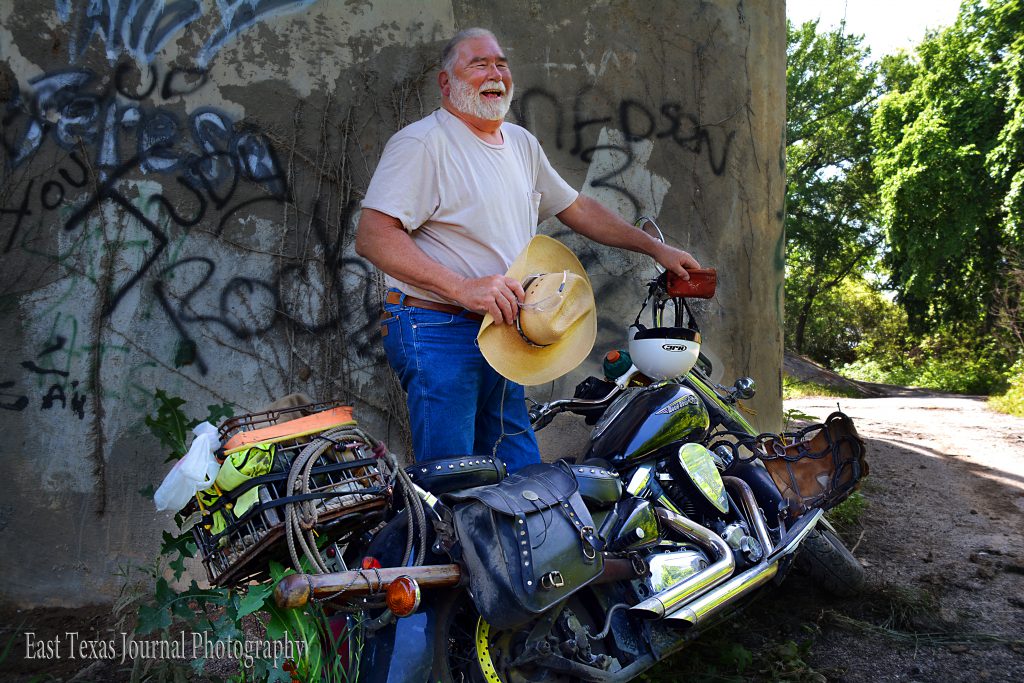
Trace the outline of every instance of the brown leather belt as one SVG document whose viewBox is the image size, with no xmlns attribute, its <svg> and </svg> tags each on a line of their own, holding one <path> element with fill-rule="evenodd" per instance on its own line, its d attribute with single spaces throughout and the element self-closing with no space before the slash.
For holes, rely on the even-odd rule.
<svg viewBox="0 0 1024 683">
<path fill-rule="evenodd" d="M 483 320 L 483 316 L 456 305 L 446 304 L 422 299 L 407 295 L 403 296 L 400 292 L 390 291 L 386 294 L 385 302 L 388 304 L 400 304 L 406 306 L 463 316 L 468 319 L 479 322 Z"/>
</svg>

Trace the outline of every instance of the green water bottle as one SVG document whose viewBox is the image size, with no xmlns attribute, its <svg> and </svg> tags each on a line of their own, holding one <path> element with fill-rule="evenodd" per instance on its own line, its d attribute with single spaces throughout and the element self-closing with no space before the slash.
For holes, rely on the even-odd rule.
<svg viewBox="0 0 1024 683">
<path fill-rule="evenodd" d="M 632 365 L 632 361 L 627 350 L 611 350 L 606 355 L 603 362 L 603 369 L 606 379 L 613 382 L 627 372 Z"/>
</svg>

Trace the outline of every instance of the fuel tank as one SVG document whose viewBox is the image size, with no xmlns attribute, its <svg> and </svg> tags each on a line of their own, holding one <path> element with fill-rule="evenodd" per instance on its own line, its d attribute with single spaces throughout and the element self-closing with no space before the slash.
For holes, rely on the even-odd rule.
<svg viewBox="0 0 1024 683">
<path fill-rule="evenodd" d="M 708 411 L 698 396 L 688 388 L 672 382 L 644 387 L 633 387 L 628 389 L 610 405 L 596 425 L 591 437 L 591 445 L 586 458 L 600 458 L 621 469 L 636 465 L 670 444 L 701 440 L 706 436 L 710 422 Z"/>
</svg>

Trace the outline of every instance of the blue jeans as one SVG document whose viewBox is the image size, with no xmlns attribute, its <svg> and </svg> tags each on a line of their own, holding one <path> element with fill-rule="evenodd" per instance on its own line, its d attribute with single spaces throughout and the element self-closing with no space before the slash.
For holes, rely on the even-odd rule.
<svg viewBox="0 0 1024 683">
<path fill-rule="evenodd" d="M 383 344 L 390 365 L 396 372 L 407 395 L 414 456 L 417 462 L 462 455 L 492 455 L 497 444 L 496 454 L 511 472 L 540 461 L 538 446 L 527 413 L 523 387 L 501 376 L 488 365 L 475 343 L 480 323 L 464 316 L 387 303 L 384 310 L 390 315 L 382 321 Z"/>
</svg>

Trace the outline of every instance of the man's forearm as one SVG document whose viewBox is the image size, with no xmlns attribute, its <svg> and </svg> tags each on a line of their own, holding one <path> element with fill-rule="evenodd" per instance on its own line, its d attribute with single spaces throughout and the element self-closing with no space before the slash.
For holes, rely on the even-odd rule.
<svg viewBox="0 0 1024 683">
<path fill-rule="evenodd" d="M 636 228 L 592 198 L 580 195 L 574 203 L 557 215 L 559 220 L 576 232 L 592 240 L 609 246 L 626 249 L 651 256 L 662 265 L 688 280 L 687 268 L 700 268 L 699 264 L 689 253 L 668 245 L 651 236 L 644 231 Z"/>
<path fill-rule="evenodd" d="M 659 241 L 641 230 L 637 229 L 620 216 L 592 198 L 580 195 L 575 203 L 558 215 L 559 219 L 576 232 L 590 239 L 605 245 L 629 250 L 654 256 Z"/>
<path fill-rule="evenodd" d="M 443 298 L 456 302 L 468 310 L 490 314 L 495 321 L 509 323 L 514 321 L 519 302 L 526 296 L 518 280 L 497 274 L 470 279 L 455 272 L 431 258 L 418 247 L 396 218 L 372 209 L 363 209 L 356 235 L 356 252 L 385 273 L 405 283 L 434 293 Z"/>
</svg>

